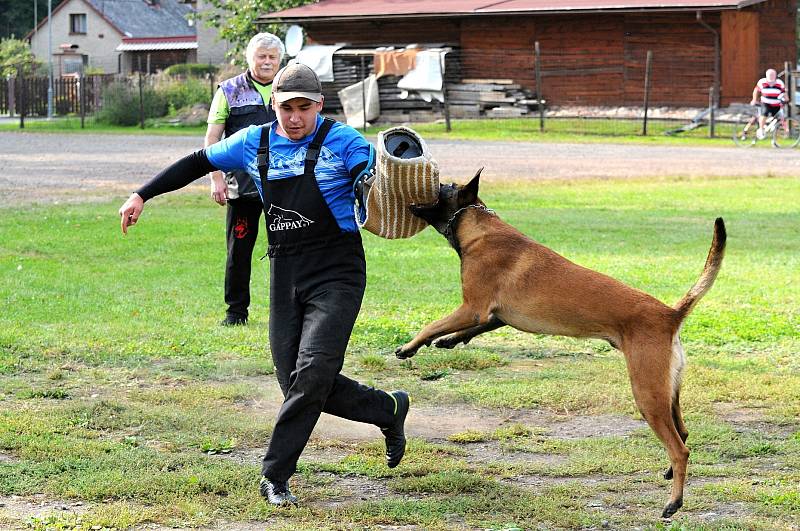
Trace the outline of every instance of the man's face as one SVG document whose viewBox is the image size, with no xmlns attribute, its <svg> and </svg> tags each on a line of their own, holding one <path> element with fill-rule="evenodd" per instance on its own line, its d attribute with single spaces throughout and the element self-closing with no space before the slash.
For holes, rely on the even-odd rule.
<svg viewBox="0 0 800 531">
<path fill-rule="evenodd" d="M 766 77 L 769 82 L 774 82 L 777 78 L 777 73 L 775 70 L 771 69 L 766 71 Z"/>
<path fill-rule="evenodd" d="M 248 57 L 248 64 L 251 75 L 261 83 L 271 83 L 279 68 L 280 62 L 280 51 L 276 48 L 267 48 L 259 47 L 253 52 L 252 57 Z"/>
<path fill-rule="evenodd" d="M 300 140 L 311 134 L 315 130 L 317 115 L 322 110 L 323 104 L 323 100 L 318 103 L 306 98 L 294 98 L 282 103 L 278 103 L 273 99 L 273 108 L 276 113 L 278 123 L 288 138 L 295 141 Z"/>
</svg>

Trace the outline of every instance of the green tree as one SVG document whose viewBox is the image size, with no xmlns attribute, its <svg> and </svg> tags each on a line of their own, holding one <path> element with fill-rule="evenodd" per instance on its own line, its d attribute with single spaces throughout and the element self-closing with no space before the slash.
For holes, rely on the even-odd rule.
<svg viewBox="0 0 800 531">
<path fill-rule="evenodd" d="M 268 31 L 282 38 L 286 29 L 284 25 L 274 24 L 258 27 L 256 20 L 260 15 L 311 3 L 316 0 L 207 0 L 206 4 L 209 9 L 200 14 L 199 18 L 204 21 L 210 26 L 218 29 L 220 37 L 231 43 L 231 48 L 227 53 L 227 57 L 237 64 L 244 66 L 246 62 L 244 58 L 244 51 L 249 40 L 258 31 Z"/>
<path fill-rule="evenodd" d="M 47 15 L 47 0 L 0 0 L 0 40 L 8 38 L 22 38 L 34 27 L 34 14 L 38 17 L 37 22 L 43 20 Z M 65 0 L 51 0 L 53 10 Z"/>
<path fill-rule="evenodd" d="M 2 77 L 13 76 L 17 76 L 21 70 L 25 74 L 29 74 L 34 71 L 40 62 L 33 55 L 27 42 L 19 39 L 5 39 L 0 41 L 0 74 Z"/>
</svg>

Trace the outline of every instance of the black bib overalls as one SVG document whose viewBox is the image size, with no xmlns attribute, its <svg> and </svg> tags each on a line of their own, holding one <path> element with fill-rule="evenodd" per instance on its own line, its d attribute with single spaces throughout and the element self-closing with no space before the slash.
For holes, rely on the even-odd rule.
<svg viewBox="0 0 800 531">
<path fill-rule="evenodd" d="M 393 422 L 394 402 L 387 393 L 363 385 L 340 374 L 349 338 L 360 308 L 366 282 L 365 260 L 360 234 L 342 232 L 319 189 L 314 170 L 321 147 L 334 121 L 325 119 L 308 148 L 303 174 L 290 178 L 269 180 L 267 176 L 270 125 L 262 127 L 258 160 L 268 232 L 270 264 L 270 311 L 269 328 L 270 346 L 278 380 L 285 399 L 276 420 L 274 430 L 262 466 L 262 474 L 273 481 L 286 481 L 295 472 L 297 462 L 322 412 L 348 419 L 387 427 Z"/>
</svg>

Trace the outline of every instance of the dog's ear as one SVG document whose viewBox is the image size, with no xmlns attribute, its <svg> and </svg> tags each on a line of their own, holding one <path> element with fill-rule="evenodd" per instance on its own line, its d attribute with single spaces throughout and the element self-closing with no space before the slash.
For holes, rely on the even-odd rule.
<svg viewBox="0 0 800 531">
<path fill-rule="evenodd" d="M 471 204 L 473 204 L 478 201 L 479 181 L 483 167 L 477 171 L 477 172 L 470 182 L 459 190 L 458 202 L 461 207 Z"/>
</svg>

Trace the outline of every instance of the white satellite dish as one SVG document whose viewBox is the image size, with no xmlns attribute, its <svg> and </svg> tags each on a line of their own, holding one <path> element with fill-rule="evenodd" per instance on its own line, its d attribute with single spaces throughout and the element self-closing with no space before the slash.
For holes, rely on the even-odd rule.
<svg viewBox="0 0 800 531">
<path fill-rule="evenodd" d="M 285 39 L 285 49 L 287 54 L 292 57 L 296 56 L 302 48 L 303 44 L 303 31 L 301 27 L 297 25 L 292 25 L 287 31 Z"/>
</svg>

